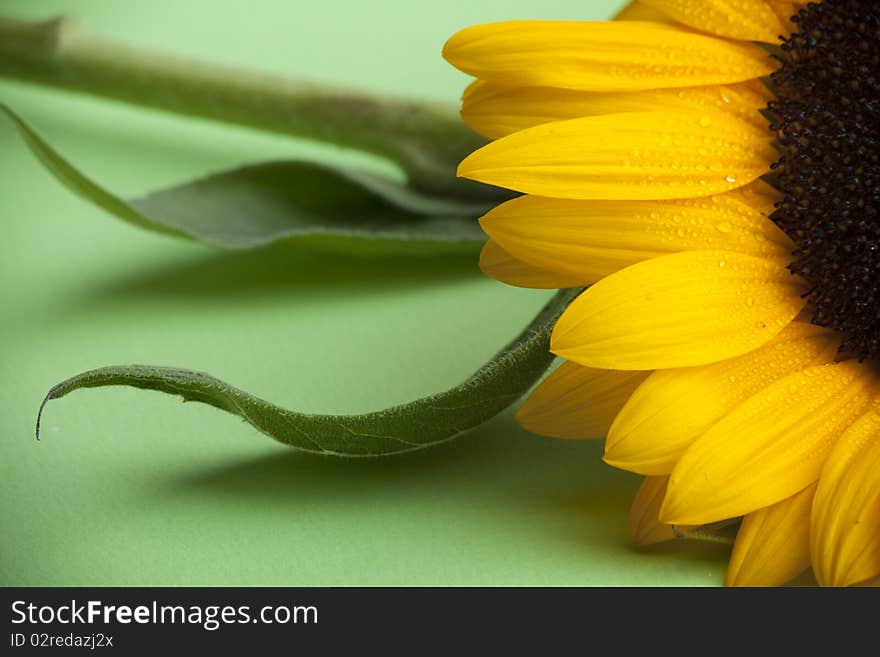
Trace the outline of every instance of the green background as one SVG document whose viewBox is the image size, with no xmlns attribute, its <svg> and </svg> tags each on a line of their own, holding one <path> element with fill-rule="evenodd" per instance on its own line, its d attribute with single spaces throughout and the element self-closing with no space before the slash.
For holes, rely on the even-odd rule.
<svg viewBox="0 0 880 657">
<path fill-rule="evenodd" d="M 32 439 L 39 399 L 53 383 L 87 368 L 137 362 L 199 368 L 282 405 L 313 412 L 360 412 L 402 402 L 458 383 L 525 325 L 549 294 L 506 287 L 480 275 L 474 258 L 362 259 L 283 248 L 238 255 L 140 231 L 76 199 L 42 170 L 8 125 L 0 125 L 0 208 L 4 228 L 0 256 L 0 445 L 0 533 L 0 584 L 15 585 L 408 585 L 422 584 L 717 585 L 722 581 L 727 549 L 684 543 L 641 552 L 631 546 L 626 529 L 627 509 L 639 479 L 601 463 L 601 443 L 553 441 L 529 435 L 516 427 L 510 412 L 448 445 L 400 457 L 350 461 L 299 454 L 264 437 L 230 415 L 154 393 L 119 388 L 78 392 L 47 407 L 42 442 Z M 144 45 L 236 64 L 391 92 L 456 100 L 467 81 L 438 54 L 446 37 L 468 24 L 511 18 L 606 19 L 620 3 L 565 0 L 453 2 L 399 0 L 296 2 L 191 0 L 152 2 L 4 1 L 2 12 L 26 18 L 76 13 L 93 32 Z M 294 156 L 335 158 L 365 167 L 385 167 L 370 158 L 297 141 L 2 81 L 0 95 L 87 173 L 128 197 L 239 163 Z"/>
</svg>

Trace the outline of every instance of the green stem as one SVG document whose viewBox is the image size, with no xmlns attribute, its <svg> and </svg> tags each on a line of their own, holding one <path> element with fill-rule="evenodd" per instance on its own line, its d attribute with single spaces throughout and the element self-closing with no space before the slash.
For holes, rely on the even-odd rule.
<svg viewBox="0 0 880 657">
<path fill-rule="evenodd" d="M 381 155 L 398 163 L 408 175 L 413 186 L 423 191 L 444 196 L 497 197 L 498 191 L 455 178 L 457 162 L 485 142 L 463 126 L 454 108 L 447 105 L 355 92 L 280 76 L 202 62 L 116 43 L 87 34 L 69 17 L 43 22 L 32 22 L 0 17 L 0 76 L 79 91 L 187 115 L 234 123 L 272 132 L 310 138 Z"/>
</svg>

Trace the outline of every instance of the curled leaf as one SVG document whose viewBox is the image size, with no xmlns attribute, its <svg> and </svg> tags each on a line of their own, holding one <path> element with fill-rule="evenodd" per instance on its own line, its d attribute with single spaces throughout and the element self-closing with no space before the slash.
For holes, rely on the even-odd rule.
<svg viewBox="0 0 880 657">
<path fill-rule="evenodd" d="M 555 321 L 580 290 L 570 289 L 559 291 L 521 333 L 459 386 L 408 403 L 361 415 L 329 415 L 307 414 L 279 407 L 204 373 L 175 368 L 137 365 L 104 367 L 82 373 L 52 387 L 41 406 L 37 421 L 37 438 L 40 430 L 40 418 L 46 403 L 81 388 L 123 385 L 180 395 L 184 400 L 204 403 L 239 416 L 261 432 L 287 445 L 309 452 L 342 456 L 377 456 L 416 450 L 447 441 L 493 417 L 523 395 L 548 368 L 554 357 L 549 352 L 549 336 Z"/>
<path fill-rule="evenodd" d="M 144 198 L 127 200 L 113 194 L 76 169 L 10 108 L 0 104 L 0 108 L 38 159 L 63 184 L 81 198 L 138 227 L 193 239 L 225 249 L 249 249 L 285 241 L 296 241 L 304 245 L 328 249 L 380 253 L 448 253 L 475 252 L 486 239 L 475 218 L 487 209 L 484 205 L 427 196 L 393 180 L 360 171 L 300 161 L 276 161 L 240 167 L 149 194 Z"/>
</svg>

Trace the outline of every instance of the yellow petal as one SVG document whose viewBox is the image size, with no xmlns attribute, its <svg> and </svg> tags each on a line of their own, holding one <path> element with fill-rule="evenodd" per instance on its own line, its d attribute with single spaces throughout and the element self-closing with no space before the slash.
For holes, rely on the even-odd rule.
<svg viewBox="0 0 880 657">
<path fill-rule="evenodd" d="M 792 2 L 785 0 L 769 0 L 769 4 L 780 20 L 785 29 L 784 34 L 789 34 L 793 28 L 793 24 L 789 21 L 802 7 L 803 3 Z"/>
<path fill-rule="evenodd" d="M 621 91 L 732 83 L 767 76 L 775 67 L 769 55 L 757 45 L 733 42 L 697 33 L 679 26 L 648 22 L 509 21 L 469 27 L 452 36 L 444 47 L 443 55 L 454 66 L 475 77 L 517 86 L 548 86 L 599 91 Z"/>
<path fill-rule="evenodd" d="M 823 585 L 847 586 L 880 576 L 880 412 L 875 405 L 871 411 L 854 423 L 836 444 L 823 467 L 813 508 L 811 546 L 813 566 L 818 582 Z"/>
<path fill-rule="evenodd" d="M 635 543 L 640 546 L 644 546 L 667 541 L 678 537 L 673 526 L 659 522 L 659 511 L 666 493 L 669 478 L 665 476 L 645 477 L 637 492 L 630 509 L 628 526 Z M 678 527 L 679 532 L 688 532 L 692 527 Z"/>
<path fill-rule="evenodd" d="M 558 355 L 588 367 L 643 370 L 702 365 L 741 355 L 759 347 L 777 335 L 803 308 L 802 288 L 785 268 L 786 259 L 775 260 L 722 251 L 690 251 L 662 256 L 633 265 L 603 279 L 580 295 L 567 309 L 558 321 L 551 336 L 551 350 Z"/>
<path fill-rule="evenodd" d="M 770 133 L 729 114 L 707 110 L 700 112 L 637 112 L 591 116 L 544 124 L 517 132 L 490 143 L 470 155 L 459 165 L 458 175 L 478 181 L 536 195 L 577 199 L 649 200 L 708 196 L 740 187 L 766 173 L 777 157 L 770 143 Z"/>
<path fill-rule="evenodd" d="M 808 569 L 810 565 L 810 519 L 812 503 L 816 488 L 814 484 L 788 498 L 771 506 L 751 512 L 744 517 L 736 537 L 727 572 L 726 586 L 776 586 L 784 584 Z"/>
<path fill-rule="evenodd" d="M 477 80 L 467 88 L 462 98 L 462 118 L 475 131 L 491 139 L 496 139 L 517 131 L 550 122 L 588 116 L 630 112 L 662 111 L 695 112 L 703 109 L 727 112 L 766 131 L 768 124 L 759 111 L 766 106 L 770 97 L 764 86 L 756 80 L 728 85 L 607 93 L 546 87 L 517 87 Z"/>
<path fill-rule="evenodd" d="M 580 279 L 550 271 L 540 269 L 515 258 L 507 252 L 494 241 L 490 239 L 484 246 L 480 255 L 479 265 L 482 271 L 491 277 L 504 283 L 515 286 L 527 288 L 556 289 L 584 286 L 588 284 Z"/>
<path fill-rule="evenodd" d="M 875 588 L 880 587 L 880 576 L 855 583 L 853 586 L 860 587 L 871 587 Z"/>
<path fill-rule="evenodd" d="M 512 256 L 540 268 L 558 272 L 578 281 L 593 283 L 608 275 L 638 262 L 669 253 L 693 250 L 720 249 L 760 256 L 784 258 L 795 248 L 788 237 L 771 221 L 735 195 L 720 194 L 705 198 L 659 201 L 583 201 L 530 196 L 521 196 L 500 205 L 481 218 L 480 223 L 487 234 Z"/>
<path fill-rule="evenodd" d="M 762 0 L 698 0 L 640 0 L 647 6 L 655 9 L 688 26 L 723 37 L 768 43 L 778 43 L 778 37 L 787 31 L 769 4 Z"/>
<path fill-rule="evenodd" d="M 743 202 L 759 211 L 762 216 L 768 217 L 776 210 L 775 205 L 784 198 L 782 193 L 762 180 L 759 179 L 749 184 L 728 192 L 727 194 L 739 199 Z"/>
<path fill-rule="evenodd" d="M 632 1 L 621 9 L 614 17 L 613 20 L 626 21 L 648 21 L 668 23 L 673 21 L 668 16 L 637 1 Z"/>
<path fill-rule="evenodd" d="M 536 434 L 560 438 L 587 439 L 604 437 L 616 414 L 636 387 L 647 377 L 647 372 L 596 370 L 565 362 L 540 384 L 529 396 L 516 414 L 517 422 L 526 429 Z"/>
<path fill-rule="evenodd" d="M 834 361 L 839 343 L 839 337 L 832 331 L 802 322 L 792 322 L 780 334 L 763 346 L 741 356 L 709 365 L 656 371 L 633 393 L 616 418 L 608 434 L 604 460 L 613 466 L 643 474 L 657 475 L 671 473 L 676 462 L 690 445 L 720 419 L 754 394 L 774 381 L 809 367 Z"/>
<path fill-rule="evenodd" d="M 864 410 L 876 391 L 876 383 L 857 362 L 848 362 L 812 367 L 774 382 L 737 407 L 692 444 L 677 463 L 671 475 L 668 493 L 660 516 L 663 521 L 673 523 L 703 524 L 746 514 L 784 499 L 805 488 L 817 480 L 823 463 L 835 441 Z"/>
</svg>

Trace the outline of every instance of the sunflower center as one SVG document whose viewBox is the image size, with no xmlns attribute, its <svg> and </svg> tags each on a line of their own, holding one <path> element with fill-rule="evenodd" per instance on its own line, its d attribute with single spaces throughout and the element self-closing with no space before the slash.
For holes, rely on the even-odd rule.
<svg viewBox="0 0 880 657">
<path fill-rule="evenodd" d="M 792 18 L 798 30 L 782 43 L 781 66 L 772 76 L 776 98 L 767 105 L 782 156 L 774 165 L 776 185 L 785 195 L 770 218 L 797 244 L 789 270 L 807 280 L 814 324 L 834 328 L 843 336 L 841 350 L 861 358 L 880 358 L 880 161 L 880 3 L 875 0 L 825 0 L 819 4 L 811 3 Z"/>
</svg>

